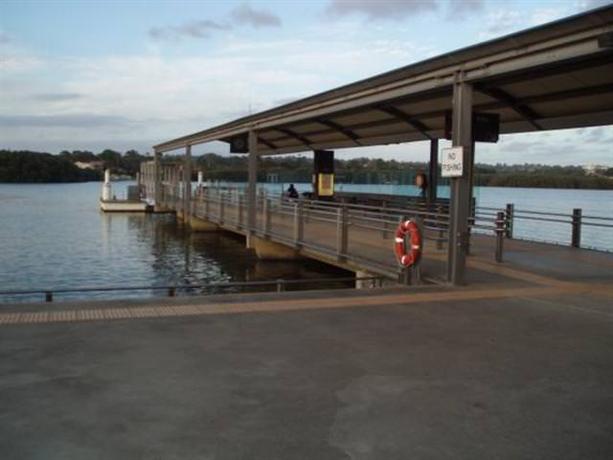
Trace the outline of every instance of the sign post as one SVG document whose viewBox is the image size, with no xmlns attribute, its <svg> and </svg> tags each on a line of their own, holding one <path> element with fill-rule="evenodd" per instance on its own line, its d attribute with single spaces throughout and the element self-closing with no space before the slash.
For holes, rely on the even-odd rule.
<svg viewBox="0 0 613 460">
<path fill-rule="evenodd" d="M 463 162 L 464 156 L 464 150 L 462 146 L 457 147 L 445 148 L 442 150 L 441 173 L 442 177 L 462 177 L 464 173 L 464 166 Z"/>
</svg>

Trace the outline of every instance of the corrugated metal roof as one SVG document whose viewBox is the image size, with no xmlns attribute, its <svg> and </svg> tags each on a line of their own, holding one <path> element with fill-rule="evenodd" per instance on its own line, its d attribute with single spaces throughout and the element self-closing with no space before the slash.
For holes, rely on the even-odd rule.
<svg viewBox="0 0 613 460">
<path fill-rule="evenodd" d="M 443 137 L 445 112 L 451 110 L 452 82 L 460 78 L 473 84 L 475 89 L 474 110 L 499 114 L 501 118 L 501 132 L 506 133 L 613 124 L 613 49 L 605 44 L 613 32 L 613 6 L 608 6 L 466 48 L 407 66 L 246 117 L 157 145 L 156 151 L 163 152 L 214 140 L 229 140 L 232 136 L 256 129 L 259 137 L 258 154 L 286 153 L 318 149 L 394 143 Z"/>
</svg>

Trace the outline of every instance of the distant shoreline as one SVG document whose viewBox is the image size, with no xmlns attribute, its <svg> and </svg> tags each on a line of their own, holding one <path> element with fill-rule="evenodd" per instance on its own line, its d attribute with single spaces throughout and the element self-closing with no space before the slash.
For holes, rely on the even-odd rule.
<svg viewBox="0 0 613 460">
<path fill-rule="evenodd" d="M 555 185 L 545 183 L 539 184 L 503 184 L 493 183 L 483 184 L 476 180 L 474 187 L 501 188 L 515 188 L 538 189 L 567 190 L 613 190 L 613 179 L 605 178 L 605 180 L 609 182 L 608 186 L 598 187 L 583 186 L 583 184 L 576 184 L 575 186 Z M 13 185 L 28 185 L 81 184 L 95 182 L 100 183 L 101 179 L 95 179 L 91 180 L 82 180 L 64 181 L 60 180 L 43 182 L 41 181 L 0 181 L 0 184 Z M 355 185 L 389 185 L 399 187 L 405 187 L 410 186 L 405 184 L 370 183 L 337 182 L 336 186 Z M 121 179 L 113 180 L 113 183 L 129 182 L 137 179 L 132 178 L 130 179 Z M 286 182 L 280 183 L 262 182 L 258 181 L 258 184 L 262 184 L 279 185 L 286 184 Z M 295 184 L 309 184 L 309 182 L 305 182 L 296 181 Z M 232 183 L 241 183 L 243 182 L 226 181 Z M 448 184 L 439 184 L 439 186 L 444 186 Z"/>
</svg>

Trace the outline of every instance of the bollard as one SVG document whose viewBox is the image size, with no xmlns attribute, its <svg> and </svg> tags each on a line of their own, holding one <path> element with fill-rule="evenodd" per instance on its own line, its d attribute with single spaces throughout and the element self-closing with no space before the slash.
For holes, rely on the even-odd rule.
<svg viewBox="0 0 613 460">
<path fill-rule="evenodd" d="M 342 206 L 337 209 L 337 256 L 339 260 L 343 259 L 346 255 L 348 247 L 348 229 L 347 214 L 347 210 L 346 206 Z"/>
<path fill-rule="evenodd" d="M 576 248 L 580 248 L 581 244 L 581 231 L 582 213 L 582 209 L 574 208 L 572 216 L 572 227 L 571 246 Z"/>
<path fill-rule="evenodd" d="M 168 297 L 174 297 L 176 293 L 176 288 L 174 287 L 169 287 L 168 290 Z"/>
<path fill-rule="evenodd" d="M 285 284 L 283 280 L 284 279 L 277 279 L 276 284 L 277 292 L 281 292 L 285 291 Z"/>
<path fill-rule="evenodd" d="M 510 203 L 506 205 L 506 210 L 505 221 L 506 219 L 505 234 L 506 238 L 512 239 L 513 237 L 514 204 Z"/>
<path fill-rule="evenodd" d="M 45 301 L 48 302 L 52 302 L 53 300 L 53 293 L 50 291 L 46 291 L 45 294 Z"/>
<path fill-rule="evenodd" d="M 503 244 L 505 229 L 505 213 L 501 211 L 502 212 L 497 212 L 496 227 L 495 231 L 496 233 L 496 245 L 495 260 L 499 263 L 503 261 Z"/>
</svg>

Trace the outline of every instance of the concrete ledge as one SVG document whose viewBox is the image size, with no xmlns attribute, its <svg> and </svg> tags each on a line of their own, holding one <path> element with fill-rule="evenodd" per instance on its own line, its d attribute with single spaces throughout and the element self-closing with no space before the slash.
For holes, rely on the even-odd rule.
<svg viewBox="0 0 613 460">
<path fill-rule="evenodd" d="M 197 232 L 215 232 L 219 230 L 219 225 L 206 220 L 191 216 L 189 220 L 189 224 L 192 231 Z"/>
<path fill-rule="evenodd" d="M 258 258 L 269 260 L 294 260 L 302 258 L 298 250 L 283 244 L 274 242 L 252 235 L 250 235 L 248 239 L 248 248 L 254 249 Z"/>
</svg>

